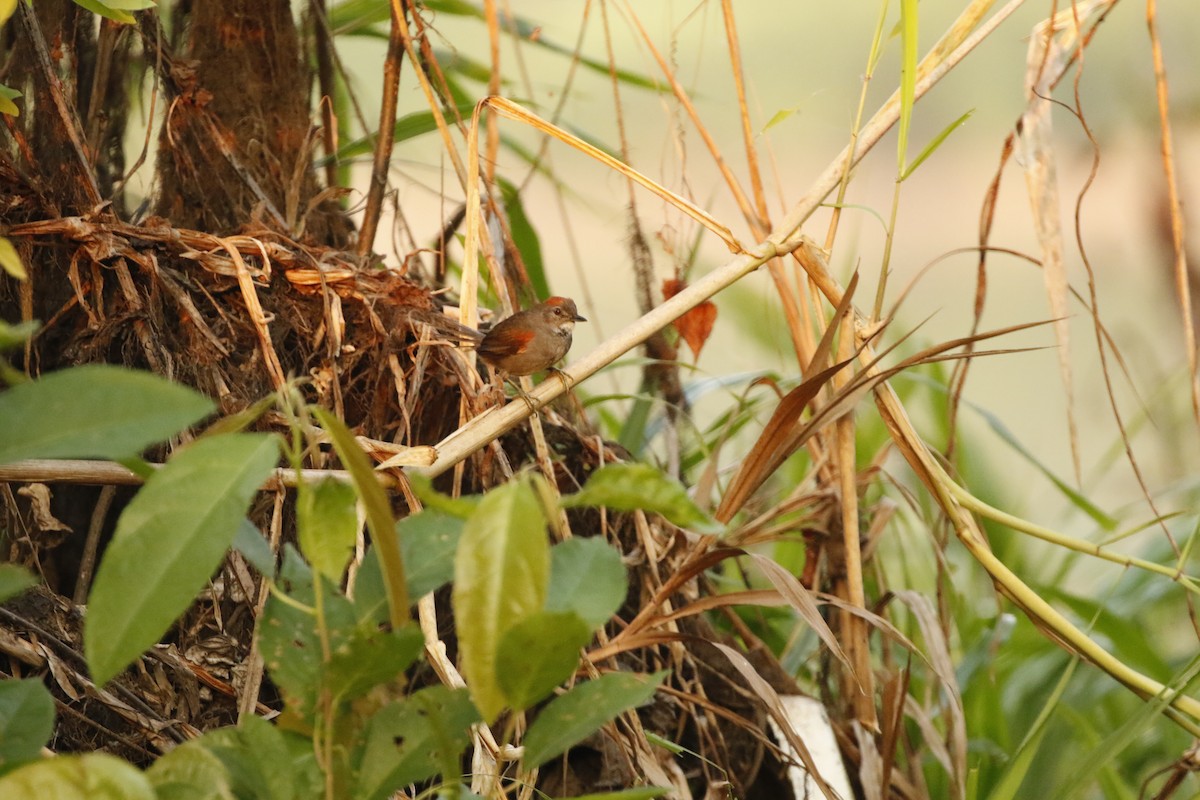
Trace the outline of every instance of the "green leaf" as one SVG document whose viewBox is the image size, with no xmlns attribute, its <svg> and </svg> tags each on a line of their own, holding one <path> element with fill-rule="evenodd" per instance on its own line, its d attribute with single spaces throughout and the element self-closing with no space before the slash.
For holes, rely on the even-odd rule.
<svg viewBox="0 0 1200 800">
<path fill-rule="evenodd" d="M 619 553 L 599 537 L 586 538 L 574 537 L 553 547 L 551 551 L 551 571 L 546 603 L 546 611 L 571 610 L 594 629 L 604 625 L 624 602 L 628 587 L 626 571 Z"/>
<path fill-rule="evenodd" d="M 55 708 L 53 699 L 39 678 L 0 680 L 0 771 L 5 771 L 22 762 L 36 759 L 40 756 L 42 748 L 54 733 Z M 1 797 L 17 796 L 0 794 Z"/>
<path fill-rule="evenodd" d="M 234 800 L 235 796 L 231 788 L 228 774 L 223 762 L 197 739 L 183 744 L 156 760 L 145 774 L 155 789 L 157 800 Z"/>
<path fill-rule="evenodd" d="M 74 0 L 75 3 L 86 10 L 115 22 L 122 24 L 133 24 L 137 21 L 131 14 L 126 11 L 114 9 L 99 0 Z"/>
<path fill-rule="evenodd" d="M 22 97 L 22 93 L 3 84 L 0 84 L 0 113 L 16 117 L 20 117 L 20 108 L 14 101 L 18 98 Z"/>
<path fill-rule="evenodd" d="M 0 565 L 0 604 L 37 584 L 38 580 L 34 575 L 22 567 L 14 564 L 6 563 Z"/>
<path fill-rule="evenodd" d="M 320 407 L 314 407 L 311 412 L 331 438 L 339 458 L 350 473 L 356 490 L 365 508 L 367 524 L 381 563 L 388 600 L 390 618 L 393 628 L 399 629 L 409 617 L 409 602 L 402 555 L 393 534 L 394 521 L 389 500 L 362 450 L 345 424 L 330 412 Z"/>
<path fill-rule="evenodd" d="M 264 609 L 259 635 L 264 661 L 272 679 L 281 690 L 289 711 L 300 719 L 311 723 L 322 684 L 324 667 L 321 643 L 316 627 L 314 577 L 294 548 L 287 546 L 285 550 L 276 592 L 272 592 Z M 345 597 L 331 588 L 326 581 L 322 594 L 325 619 L 331 649 L 340 647 L 347 634 L 355 628 L 356 620 L 353 607 Z M 286 599 L 279 595 L 287 592 Z"/>
<path fill-rule="evenodd" d="M 421 690 L 406 699 L 385 706 L 372 716 L 367 729 L 355 797 L 361 800 L 382 800 L 407 785 L 428 779 L 440 773 L 448 780 L 458 779 L 458 760 L 470 741 L 470 727 L 480 721 L 479 714 L 471 702 L 466 691 L 442 686 L 433 686 Z"/>
<path fill-rule="evenodd" d="M 556 698 L 543 709 L 527 732 L 524 742 L 525 749 L 522 762 L 525 769 L 532 769 L 563 753 L 624 711 L 641 704 L 650 699 L 667 674 L 663 671 L 650 675 L 627 673 L 608 673 L 595 680 L 580 684 L 565 694 Z"/>
<path fill-rule="evenodd" d="M 555 612 L 541 611 L 529 616 L 507 630 L 501 639 L 496 658 L 496 678 L 509 707 L 517 711 L 526 709 L 547 696 L 574 673 L 579 663 L 580 651 L 591 639 L 591 627 L 574 612 Z"/>
<path fill-rule="evenodd" d="M 350 636 L 332 652 L 326 668 L 325 683 L 336 700 L 345 702 L 361 696 L 372 689 L 393 680 L 404 672 L 420 655 L 424 642 L 423 634 L 415 624 L 409 624 L 397 631 L 356 628 Z"/>
<path fill-rule="evenodd" d="M 137 454 L 149 445 L 164 440 L 213 412 L 213 402 L 195 391 L 151 374 L 104 365 L 89 365 L 64 370 L 13 387 L 0 395 L 0 464 L 28 458 L 108 458 L 116 460 Z"/>
<path fill-rule="evenodd" d="M 40 327 L 40 323 L 35 320 L 14 324 L 9 324 L 0 319 L 0 351 L 11 349 L 19 345 L 23 345 Z"/>
<path fill-rule="evenodd" d="M 464 520 L 435 510 L 427 510 L 402 520 L 396 525 L 408 572 L 410 594 L 415 597 L 423 596 L 447 583 L 453 578 L 455 554 L 463 532 Z"/>
<path fill-rule="evenodd" d="M 0 268 L 14 278 L 23 281 L 29 278 L 19 254 L 11 241 L 5 237 L 0 237 Z M 0 113 L 7 113 L 16 115 L 14 111 L 9 111 L 1 101 L 0 104 Z M 17 107 L 9 101 L 8 105 L 12 105 L 13 110 Z"/>
<path fill-rule="evenodd" d="M 783 122 L 798 112 L 800 110 L 799 106 L 777 110 L 769 121 L 763 126 L 762 131 L 764 133 L 773 127 Z"/>
<path fill-rule="evenodd" d="M 18 0 L 0 0 L 0 25 L 3 25 L 12 15 L 15 11 Z"/>
<path fill-rule="evenodd" d="M 402 519 L 395 526 L 405 566 L 409 597 L 419 598 L 449 582 L 453 576 L 455 552 L 462 533 L 463 519 L 434 510 L 427 510 Z M 353 599 L 360 621 L 386 622 L 386 595 L 376 551 L 373 547 L 367 552 L 355 581 Z"/>
<path fill-rule="evenodd" d="M 86 657 L 95 682 L 101 686 L 155 642 L 190 604 L 220 563 L 242 522 L 251 499 L 276 465 L 280 451 L 275 436 L 256 434 L 229 434 L 201 439 L 178 451 L 167 464 L 150 478 L 122 513 L 112 540 L 97 573 L 90 599 L 84 638 Z"/>
<path fill-rule="evenodd" d="M 0 778 L 0 798 L 51 800 L 156 800 L 156 795 L 148 779 L 137 769 L 121 759 L 102 753 L 91 753 L 80 756 L 65 755 L 28 764 Z"/>
<path fill-rule="evenodd" d="M 579 492 L 562 497 L 561 504 L 565 507 L 593 506 L 625 511 L 639 509 L 660 514 L 673 524 L 699 533 L 720 534 L 725 528 L 712 519 L 693 502 L 682 486 L 649 464 L 607 464 L 593 473 Z"/>
<path fill-rule="evenodd" d="M 273 577 L 275 572 L 275 557 L 268 542 L 257 528 L 248 519 L 243 518 L 236 531 L 232 545 L 242 556 L 264 576 Z"/>
<path fill-rule="evenodd" d="M 640 787 L 609 792 L 596 793 L 566 798 L 562 800 L 651 800 L 665 795 L 672 791 L 670 787 L 662 787 L 650 786 L 648 787 Z"/>
<path fill-rule="evenodd" d="M 418 473 L 407 474 L 412 491 L 422 503 L 426 512 L 434 510 L 466 520 L 474 513 L 482 497 L 481 495 L 471 495 L 455 498 L 441 493 L 433 488 L 431 480 L 427 477 Z"/>
<path fill-rule="evenodd" d="M 947 126 L 935 137 L 905 169 L 900 176 L 901 181 L 906 180 L 942 144 L 954 130 L 963 125 L 974 114 L 974 109 L 966 112 Z"/>
<path fill-rule="evenodd" d="M 431 112 L 423 111 L 408 114 L 396 120 L 393 131 L 393 143 L 399 143 L 437 130 L 436 120 Z M 376 138 L 373 134 L 355 140 L 339 148 L 333 159 L 339 161 L 353 159 L 374 153 Z M 475 103 L 473 101 L 457 106 L 459 115 L 470 117 L 473 112 Z M 317 166 L 322 166 L 329 161 L 329 157 L 314 160 Z"/>
<path fill-rule="evenodd" d="M 222 761 L 229 778 L 235 797 L 259 800 L 292 800 L 320 796 L 323 787 L 320 772 L 316 767 L 310 739 L 285 731 L 259 717 L 251 715 L 243 718 L 236 727 L 227 727 L 208 732 L 197 740 Z"/>
<path fill-rule="evenodd" d="M 1041 749 L 1040 745 L 1050 728 L 1049 724 L 1065 693 L 1076 668 L 1080 662 L 1074 658 L 1068 664 L 1053 690 L 1047 698 L 1036 719 L 1028 730 L 1015 755 L 1007 763 L 1000 780 L 996 782 L 989 796 L 989 800 L 1015 800 L 1021 785 L 1029 771 L 1034 759 Z"/>
<path fill-rule="evenodd" d="M 301 483 L 297 491 L 297 524 L 300 549 L 311 566 L 320 574 L 337 583 L 353 553 L 358 527 L 354 487 L 329 477 L 315 485 Z"/>
<path fill-rule="evenodd" d="M 376 0 L 343 0 L 329 7 L 328 14 L 330 26 L 336 35 L 353 35 L 366 28 L 386 22 L 390 19 L 390 8 L 388 4 L 380 3 Z"/>
<path fill-rule="evenodd" d="M 918 46 L 918 0 L 900 0 L 902 46 L 901 50 L 900 117 L 898 128 L 898 174 L 902 175 L 906 172 L 908 138 L 915 101 L 915 92 Z"/>
<path fill-rule="evenodd" d="M 157 0 L 98 0 L 104 5 L 112 9 L 131 11 L 143 10 L 153 8 L 157 5 Z"/>
<path fill-rule="evenodd" d="M 505 210 L 508 220 L 513 243 L 519 252 L 532 287 L 536 296 L 544 298 L 551 295 L 543 261 L 539 238 L 531 222 L 525 212 L 517 186 L 506 180 L 498 179 Z"/>
<path fill-rule="evenodd" d="M 544 607 L 549 571 L 549 548 L 541 505 L 527 479 L 522 477 L 487 493 L 466 525 L 457 550 L 453 596 L 453 605 L 459 636 L 463 672 L 476 705 L 486 720 L 492 721 L 504 706 L 504 696 L 496 681 L 496 656 L 501 638 L 509 628 Z"/>
</svg>

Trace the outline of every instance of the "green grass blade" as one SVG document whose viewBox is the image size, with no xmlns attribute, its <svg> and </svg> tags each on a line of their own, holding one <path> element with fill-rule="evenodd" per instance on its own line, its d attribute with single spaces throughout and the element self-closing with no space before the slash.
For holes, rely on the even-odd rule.
<svg viewBox="0 0 1200 800">
<path fill-rule="evenodd" d="M 918 0 L 901 0 L 900 6 L 901 12 L 902 65 L 900 91 L 900 117 L 898 131 L 898 174 L 903 175 L 907 168 L 907 147 L 913 109 L 915 102 L 915 91 L 918 43 Z"/>
</svg>

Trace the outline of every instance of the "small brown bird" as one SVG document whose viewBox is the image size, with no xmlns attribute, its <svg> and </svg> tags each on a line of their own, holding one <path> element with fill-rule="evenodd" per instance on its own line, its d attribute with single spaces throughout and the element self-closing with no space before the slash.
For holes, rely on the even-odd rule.
<svg viewBox="0 0 1200 800">
<path fill-rule="evenodd" d="M 575 322 L 588 321 L 578 313 L 575 301 L 555 295 L 544 302 L 505 318 L 488 331 L 477 346 L 478 355 L 498 370 L 512 376 L 523 376 L 549 369 L 564 358 L 571 346 Z"/>
</svg>

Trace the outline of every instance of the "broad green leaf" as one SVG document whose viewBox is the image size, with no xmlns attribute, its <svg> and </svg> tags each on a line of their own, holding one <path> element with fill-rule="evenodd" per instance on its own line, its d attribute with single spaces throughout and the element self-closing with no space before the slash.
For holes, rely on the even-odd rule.
<svg viewBox="0 0 1200 800">
<path fill-rule="evenodd" d="M 311 722 L 324 678 L 321 642 L 316 628 L 314 576 L 295 550 L 290 546 L 285 548 L 278 586 L 280 593 L 286 593 L 287 600 L 272 592 L 265 607 L 259 635 L 264 661 L 272 679 L 281 690 L 289 712 L 301 720 Z M 337 650 L 355 628 L 356 618 L 352 604 L 326 581 L 322 588 L 324 614 L 331 648 Z"/>
<path fill-rule="evenodd" d="M 504 696 L 496 681 L 496 655 L 502 636 L 510 627 L 543 608 L 547 589 L 550 557 L 545 522 L 540 502 L 526 479 L 519 478 L 486 494 L 465 527 L 456 553 L 453 605 L 458 631 L 463 672 L 476 705 L 487 721 L 493 720 L 504 706 Z"/>
<path fill-rule="evenodd" d="M 479 715 L 465 690 L 455 690 L 442 686 L 434 686 L 418 691 L 406 699 L 389 704 L 374 714 L 368 723 L 355 797 L 359 800 L 383 800 L 405 786 L 442 774 L 448 780 L 457 780 L 459 758 L 470 742 L 470 727 L 480 721 Z M 454 774 L 445 774 L 453 768 Z"/>
<path fill-rule="evenodd" d="M 322 778 L 315 765 L 311 739 L 285 731 L 259 717 L 251 715 L 243 718 L 236 727 L 221 728 L 207 733 L 198 741 L 224 763 L 234 795 L 239 798 L 253 798 L 257 800 L 300 800 L 321 795 Z"/>
<path fill-rule="evenodd" d="M 567 798 L 562 800 L 651 800 L 665 795 L 672 791 L 669 787 L 661 787 L 649 786 L 620 790 L 612 792 L 595 793 Z"/>
<path fill-rule="evenodd" d="M 352 555 L 357 536 L 358 522 L 356 507 L 356 496 L 353 486 L 328 478 L 315 485 L 303 483 L 297 489 L 297 524 L 299 545 L 308 563 L 320 574 L 337 583 Z"/>
<path fill-rule="evenodd" d="M 14 101 L 18 98 L 22 96 L 22 93 L 3 84 L 0 84 L 0 113 L 16 117 L 20 117 L 20 109 Z"/>
<path fill-rule="evenodd" d="M 390 618 L 393 628 L 399 629 L 409 617 L 409 601 L 402 555 L 393 534 L 394 521 L 389 500 L 362 450 L 345 424 L 325 408 L 314 407 L 311 412 L 331 438 L 339 458 L 350 473 L 356 490 L 365 509 L 368 528 L 382 566 L 385 587 L 387 591 Z"/>
<path fill-rule="evenodd" d="M 310 722 L 315 714 L 317 698 L 326 690 L 337 703 L 349 702 L 380 685 L 394 680 L 417 659 L 423 645 L 423 635 L 413 624 L 406 624 L 397 631 L 381 629 L 375 620 L 359 621 L 352 604 L 325 579 L 314 576 L 291 548 L 285 551 L 284 565 L 281 570 L 280 591 L 288 593 L 288 601 L 275 592 L 268 600 L 264 613 L 260 639 L 264 660 L 272 678 L 282 691 L 290 712 L 302 721 Z M 321 596 L 330 654 L 328 661 L 324 657 L 314 607 L 317 596 L 312 582 L 315 578 L 323 581 Z"/>
<path fill-rule="evenodd" d="M 424 506 L 425 512 L 434 510 L 466 520 L 474 513 L 483 495 L 472 495 L 454 498 L 441 493 L 434 489 L 429 478 L 418 473 L 414 473 L 407 476 L 411 489 Z"/>
<path fill-rule="evenodd" d="M 507 630 L 502 636 L 496 658 L 496 678 L 509 707 L 518 711 L 526 709 L 547 696 L 574 673 L 579 663 L 580 651 L 591 639 L 591 627 L 574 612 L 554 612 L 542 611 L 525 618 Z"/>
<path fill-rule="evenodd" d="M 51 800 L 156 800 L 155 792 L 146 776 L 136 768 L 121 759 L 102 753 L 91 753 L 80 756 L 65 755 L 28 764 L 0 778 L 0 798 Z"/>
<path fill-rule="evenodd" d="M 561 504 L 565 507 L 593 506 L 625 511 L 639 509 L 660 514 L 673 524 L 699 533 L 718 534 L 725 529 L 701 510 L 691 499 L 681 485 L 656 468 L 647 464 L 608 464 L 593 473 L 579 492 L 562 497 Z"/>
<path fill-rule="evenodd" d="M 0 393 L 0 464 L 28 458 L 121 458 L 137 454 L 151 444 L 162 441 L 213 412 L 213 402 L 193 390 L 148 373 L 104 365 L 89 365 L 59 371 Z"/>
<path fill-rule="evenodd" d="M 24 568 L 14 564 L 6 563 L 0 565 L 0 603 L 4 602 L 37 584 L 38 580 L 34 575 Z"/>
<path fill-rule="evenodd" d="M 0 351 L 11 349 L 19 345 L 23 345 L 40 327 L 40 323 L 35 320 L 14 324 L 10 324 L 0 320 Z"/>
<path fill-rule="evenodd" d="M 421 597 L 447 583 L 453 578 L 455 555 L 465 525 L 462 519 L 439 511 L 428 509 L 420 513 L 403 519 L 396 525 L 407 570 L 410 596 Z"/>
<path fill-rule="evenodd" d="M 650 699 L 668 673 L 664 671 L 649 675 L 630 673 L 608 673 L 594 680 L 582 683 L 550 702 L 540 713 L 528 730 L 524 742 L 525 751 L 522 760 L 523 768 L 532 769 L 563 753 L 624 711 L 639 705 Z"/>
<path fill-rule="evenodd" d="M 325 668 L 326 675 L 324 683 L 336 700 L 344 702 L 359 697 L 376 687 L 394 680 L 404 672 L 420 655 L 424 642 L 423 634 L 417 626 L 410 623 L 397 631 L 357 628 L 333 651 Z"/>
<path fill-rule="evenodd" d="M 157 4 L 157 0 L 97 0 L 107 7 L 120 10 L 133 11 L 143 10 L 155 7 Z"/>
<path fill-rule="evenodd" d="M 126 11 L 115 9 L 98 0 L 74 0 L 75 3 L 86 10 L 115 22 L 122 24 L 132 24 L 136 23 L 136 18 Z"/>
<path fill-rule="evenodd" d="M 122 513 L 111 543 L 98 570 L 90 598 L 84 638 L 86 657 L 95 682 L 101 686 L 155 642 L 190 604 L 220 563 L 244 518 L 249 502 L 274 468 L 280 453 L 275 436 L 256 434 L 229 434 L 201 439 L 178 451 L 167 464 L 150 478 Z"/>
<path fill-rule="evenodd" d="M 23 281 L 28 279 L 28 274 L 15 247 L 8 238 L 0 236 L 0 268 L 16 279 Z M 15 114 L 14 110 L 10 112 L 0 101 L 0 113 Z M 9 105 L 16 110 L 16 106 L 9 101 Z"/>
<path fill-rule="evenodd" d="M 232 545 L 248 562 L 264 576 L 273 577 L 275 572 L 275 557 L 268 542 L 257 528 L 247 519 L 243 518 L 237 529 Z"/>
<path fill-rule="evenodd" d="M 419 598 L 449 582 L 453 577 L 455 553 L 465 522 L 460 518 L 431 508 L 398 521 L 396 529 L 405 566 L 409 596 Z M 388 621 L 386 595 L 376 551 L 373 547 L 366 553 L 354 584 L 353 600 L 360 621 L 372 620 L 378 624 Z"/>
<path fill-rule="evenodd" d="M 145 773 L 153 786 L 158 800 L 234 800 L 235 796 L 231 788 L 228 773 L 221 760 L 197 739 L 183 744 L 156 760 Z"/>
<path fill-rule="evenodd" d="M 54 700 L 39 678 L 0 680 L 0 771 L 8 770 L 18 763 L 39 758 L 42 748 L 53 735 L 55 714 Z"/>
<path fill-rule="evenodd" d="M 574 612 L 593 629 L 603 626 L 625 601 L 628 585 L 626 571 L 619 553 L 599 537 L 588 538 L 574 537 L 551 548 L 551 571 L 546 603 L 546 611 L 570 610 Z"/>
</svg>

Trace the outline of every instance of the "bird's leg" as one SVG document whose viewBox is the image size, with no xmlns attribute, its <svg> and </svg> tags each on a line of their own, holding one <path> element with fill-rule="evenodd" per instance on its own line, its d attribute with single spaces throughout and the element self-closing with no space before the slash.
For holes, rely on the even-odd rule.
<svg viewBox="0 0 1200 800">
<path fill-rule="evenodd" d="M 570 391 L 574 385 L 572 378 L 563 370 L 554 366 L 548 367 L 548 372 L 558 377 L 562 381 L 565 391 Z"/>
<path fill-rule="evenodd" d="M 514 387 L 519 395 L 528 406 L 531 412 L 536 414 L 538 411 L 538 406 L 530 395 L 521 386 L 519 377 L 514 377 L 506 376 L 508 380 Z"/>
</svg>

